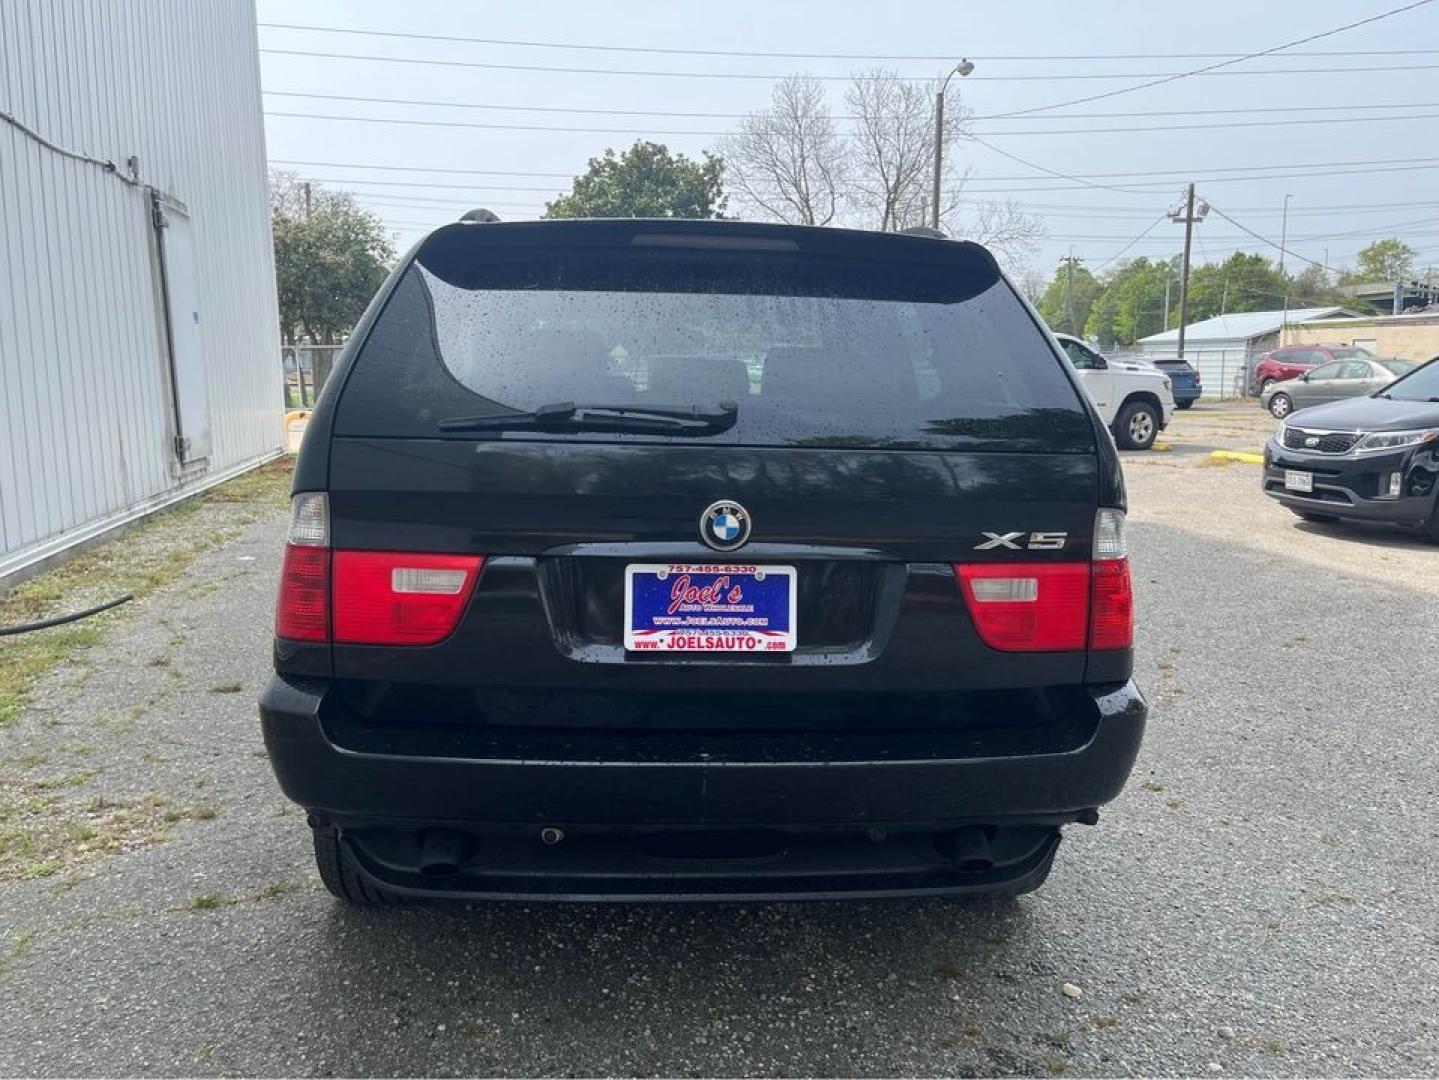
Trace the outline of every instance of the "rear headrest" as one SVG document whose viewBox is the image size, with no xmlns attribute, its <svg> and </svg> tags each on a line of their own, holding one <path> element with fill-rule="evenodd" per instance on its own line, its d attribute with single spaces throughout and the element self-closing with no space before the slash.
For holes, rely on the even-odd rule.
<svg viewBox="0 0 1439 1080">
<path fill-rule="evenodd" d="M 749 374 L 745 363 L 736 357 L 682 356 L 652 356 L 648 358 L 648 395 L 657 401 L 678 404 L 696 404 L 710 407 L 721 401 L 742 402 L 749 394 Z"/>
</svg>

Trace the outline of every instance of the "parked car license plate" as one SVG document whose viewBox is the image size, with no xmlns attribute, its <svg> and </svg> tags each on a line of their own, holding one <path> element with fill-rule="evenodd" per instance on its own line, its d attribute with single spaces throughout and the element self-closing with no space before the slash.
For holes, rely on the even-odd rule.
<svg viewBox="0 0 1439 1080">
<path fill-rule="evenodd" d="M 1313 492 L 1313 474 L 1308 472 L 1292 470 L 1285 470 L 1284 483 L 1286 490 L 1308 493 Z"/>
<path fill-rule="evenodd" d="M 635 651 L 737 652 L 790 652 L 796 648 L 796 569 L 791 566 L 740 564 L 631 564 L 625 570 L 625 649 Z"/>
</svg>

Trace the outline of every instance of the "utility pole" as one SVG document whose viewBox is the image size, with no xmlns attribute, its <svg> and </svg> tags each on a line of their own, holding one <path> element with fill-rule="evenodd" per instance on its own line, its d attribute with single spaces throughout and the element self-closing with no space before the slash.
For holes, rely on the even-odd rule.
<svg viewBox="0 0 1439 1080">
<path fill-rule="evenodd" d="M 1072 245 L 1070 245 L 1068 257 L 1064 261 L 1066 268 L 1066 284 L 1065 303 L 1069 333 L 1079 336 L 1082 328 L 1076 327 L 1076 323 L 1073 302 L 1073 294 L 1075 259 Z"/>
<path fill-rule="evenodd" d="M 1205 217 L 1209 208 L 1207 203 L 1202 202 L 1196 216 L 1194 183 L 1190 182 L 1186 187 L 1183 210 L 1170 211 L 1168 215 L 1171 221 L 1185 224 L 1185 232 L 1181 268 L 1177 354 L 1181 360 L 1184 356 L 1193 225 Z"/>
<path fill-rule="evenodd" d="M 937 230 L 940 226 L 941 184 L 943 149 L 944 117 L 944 94 L 950 80 L 957 72 L 962 78 L 969 75 L 974 69 L 974 64 L 966 57 L 953 67 L 945 77 L 936 94 L 935 111 L 934 160 L 931 218 L 932 227 Z"/>
<path fill-rule="evenodd" d="M 305 215 L 307 219 L 310 217 L 312 206 L 312 193 L 311 184 L 308 180 L 303 183 L 303 191 L 305 211 Z"/>
</svg>

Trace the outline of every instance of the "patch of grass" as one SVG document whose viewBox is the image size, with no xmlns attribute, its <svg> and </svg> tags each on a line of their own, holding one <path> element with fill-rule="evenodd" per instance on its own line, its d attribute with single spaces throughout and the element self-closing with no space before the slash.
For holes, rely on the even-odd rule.
<svg viewBox="0 0 1439 1080">
<path fill-rule="evenodd" d="M 98 834 L 94 827 L 84 822 L 72 822 L 66 828 L 66 835 L 68 840 L 77 845 L 82 845 L 95 838 Z"/>
<path fill-rule="evenodd" d="M 101 854 L 141 847 L 166 839 L 167 800 L 154 793 L 135 800 L 117 801 L 96 797 L 81 800 L 65 794 L 65 788 L 41 787 L 39 783 L 0 778 L 0 881 L 46 877 Z"/>
<path fill-rule="evenodd" d="M 1114 1027 L 1118 1024 L 1117 1018 L 1110 1016 L 1096 1016 L 1093 1021 L 1093 1025 L 1097 1030 L 1102 1030 Z"/>
<path fill-rule="evenodd" d="M 94 626 L 73 625 L 0 639 L 0 727 L 8 726 L 18 719 L 34 684 L 48 671 L 72 659 L 101 640 L 100 630 Z M 0 601 L 0 623 L 9 623 L 9 617 L 3 613 L 7 605 Z M 23 616 L 13 621 L 26 621 Z"/>
<path fill-rule="evenodd" d="M 1330 891 L 1315 895 L 1315 903 L 1324 906 L 1339 906 L 1354 907 L 1359 906 L 1360 901 L 1352 895 L 1339 891 Z"/>
<path fill-rule="evenodd" d="M 129 593 L 140 600 L 179 578 L 199 554 L 225 541 L 262 516 L 282 510 L 287 503 L 291 464 L 284 458 L 155 515 L 114 540 L 19 584 L 0 597 L 0 626 L 32 622 L 79 609 Z M 104 629 L 127 617 L 134 604 L 107 611 L 82 622 L 0 639 L 0 728 L 14 724 L 22 714 L 36 684 L 48 672 L 63 665 L 81 663 L 84 652 L 102 640 Z M 227 511 L 212 510 L 204 528 L 192 520 L 212 503 L 240 504 Z"/>
<path fill-rule="evenodd" d="M 1164 785 L 1151 779 L 1143 781 L 1142 786 L 1144 790 L 1153 793 L 1162 793 L 1165 789 Z"/>
<path fill-rule="evenodd" d="M 293 460 L 289 458 L 281 458 L 262 467 L 248 472 L 202 495 L 199 500 L 207 504 L 220 503 L 251 502 L 268 503 L 281 508 L 287 506 L 289 501 Z"/>
<path fill-rule="evenodd" d="M 210 687 L 208 692 L 218 694 L 234 694 L 242 692 L 244 688 L 242 684 L 238 682 L 227 682 Z"/>
<path fill-rule="evenodd" d="M 25 929 L 14 934 L 7 943 L 3 951 L 0 951 L 0 974 L 4 973 L 12 963 L 26 952 L 34 941 L 35 933 L 33 929 Z"/>
<path fill-rule="evenodd" d="M 98 775 L 98 770 L 84 770 L 56 777 L 44 778 L 33 782 L 33 786 L 39 790 L 50 790 L 81 785 Z"/>
<path fill-rule="evenodd" d="M 279 881 L 271 884 L 251 895 L 250 899 L 257 901 L 262 901 L 276 898 L 297 891 L 299 885 L 288 881 Z"/>
<path fill-rule="evenodd" d="M 1279 1039 L 1271 1037 L 1267 1037 L 1259 1040 L 1259 1045 L 1265 1052 L 1276 1055 L 1283 1054 L 1286 1048 L 1284 1043 Z"/>
<path fill-rule="evenodd" d="M 1165 804 L 1167 808 L 1174 811 L 1182 810 L 1184 805 L 1182 801 L 1176 798 L 1173 798 L 1166 800 Z"/>
<path fill-rule="evenodd" d="M 195 807 L 191 810 L 190 815 L 194 820 L 201 821 L 211 820 L 215 818 L 217 813 L 214 807 L 207 805 L 203 805 Z"/>
<path fill-rule="evenodd" d="M 1054 1076 L 1059 1076 L 1065 1074 L 1070 1066 L 1066 1060 L 1055 1057 L 1048 1057 L 1044 1059 L 1043 1064 L 1049 1075 Z"/>
<path fill-rule="evenodd" d="M 183 906 L 183 910 L 197 912 L 214 910 L 236 903 L 234 899 L 218 893 L 207 893 L 198 895 L 192 898 Z"/>
</svg>

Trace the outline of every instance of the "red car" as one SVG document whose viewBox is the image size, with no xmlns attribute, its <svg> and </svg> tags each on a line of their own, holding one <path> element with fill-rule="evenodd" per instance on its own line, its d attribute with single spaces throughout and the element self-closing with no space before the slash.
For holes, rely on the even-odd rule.
<svg viewBox="0 0 1439 1080">
<path fill-rule="evenodd" d="M 1261 356 L 1255 368 L 1250 387 L 1251 394 L 1261 395 L 1271 384 L 1300 376 L 1317 366 L 1335 360 L 1369 359 L 1373 355 L 1368 350 L 1358 347 L 1330 345 L 1299 345 L 1275 349 Z"/>
</svg>

